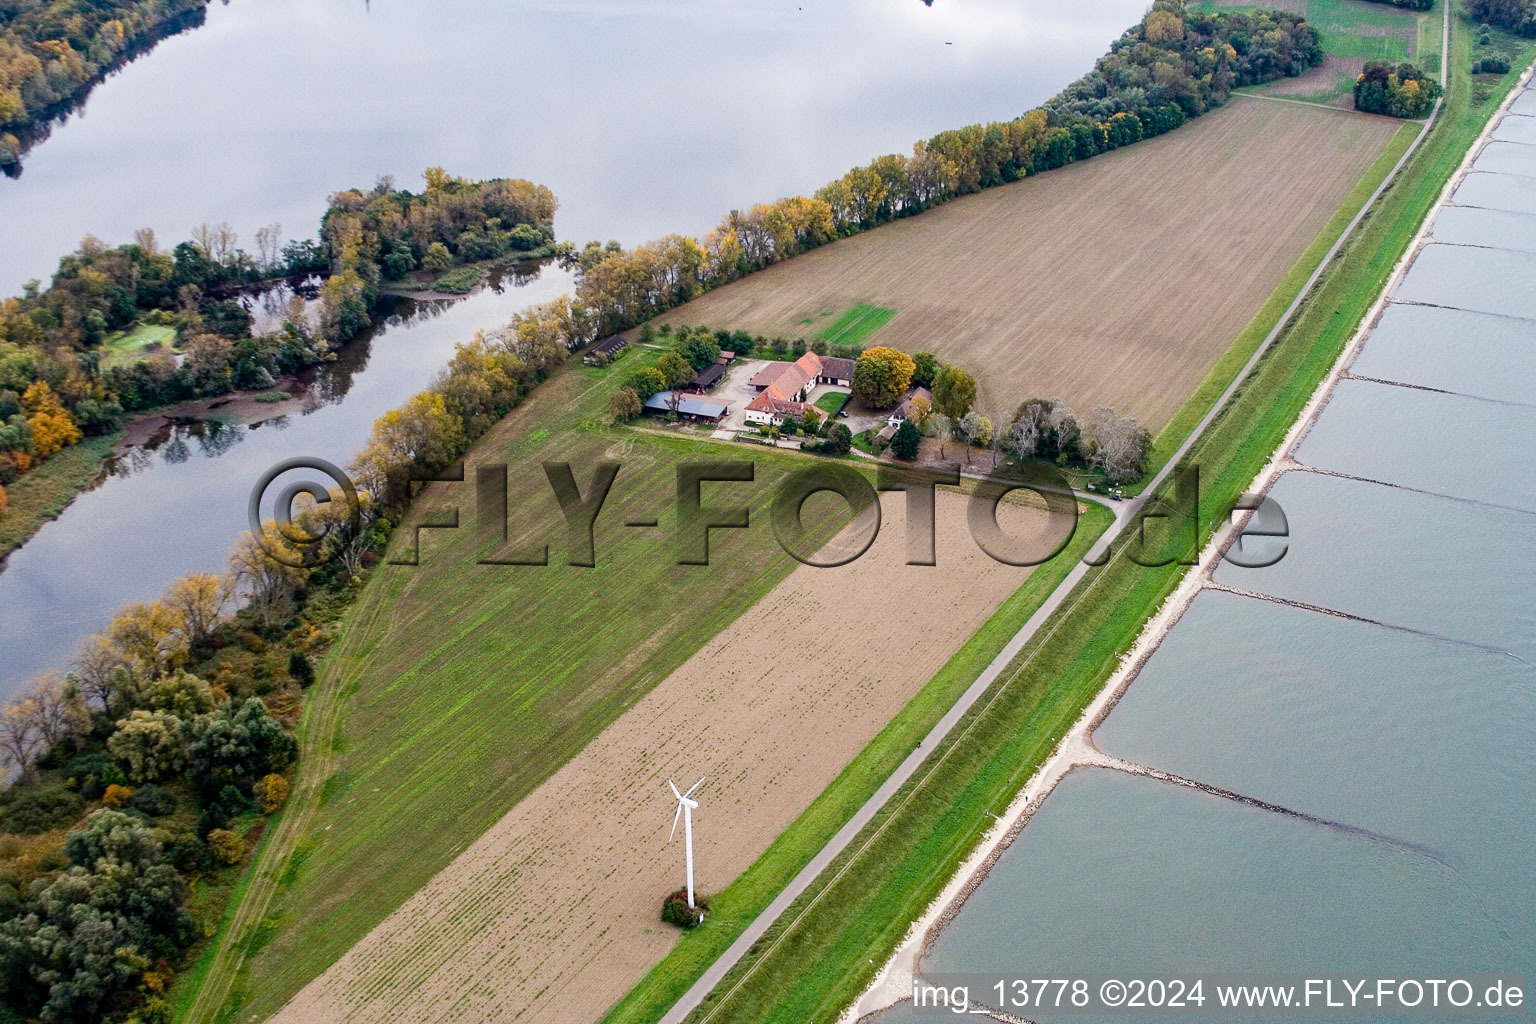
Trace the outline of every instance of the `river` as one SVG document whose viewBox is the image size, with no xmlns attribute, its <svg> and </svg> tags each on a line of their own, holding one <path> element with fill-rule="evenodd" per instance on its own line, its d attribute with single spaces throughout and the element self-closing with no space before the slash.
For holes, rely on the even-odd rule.
<svg viewBox="0 0 1536 1024">
<path fill-rule="evenodd" d="M 390 174 L 406 188 L 431 164 L 472 177 L 520 176 L 551 186 L 561 201 L 556 234 L 575 241 L 615 238 L 629 244 L 672 231 L 702 233 L 730 209 L 813 189 L 853 166 L 949 127 L 1019 115 L 1082 74 L 1146 8 L 1146 0 L 1097 0 L 1065 6 L 1040 0 L 860 0 L 733 3 L 455 0 L 431 3 L 236 0 L 210 8 L 205 26 L 169 39 L 95 88 L 86 105 L 27 156 L 20 178 L 0 181 L 0 288 L 14 294 L 28 278 L 42 278 L 89 232 L 115 244 L 147 225 L 165 242 L 183 239 L 197 223 L 229 221 L 249 244 L 257 228 L 277 221 L 287 237 L 313 235 L 330 192 Z M 373 419 L 428 383 L 458 340 L 504 321 L 513 310 L 568 289 L 568 278 L 548 270 L 532 284 L 479 293 L 429 317 L 404 315 L 348 349 L 340 366 L 322 370 L 299 408 L 261 425 L 188 424 L 121 458 L 109 476 L 11 557 L 0 577 L 0 693 L 49 666 L 64 667 L 76 645 L 125 602 L 153 599 L 179 574 L 222 568 L 228 546 L 243 527 L 247 491 L 265 469 L 283 458 L 308 454 L 344 464 L 362 444 Z"/>
<path fill-rule="evenodd" d="M 1536 559 L 1536 494 L 1525 462 L 1536 443 L 1532 217 L 1536 206 L 1536 91 L 1518 100 L 1444 208 L 1378 321 L 1292 455 L 1300 467 L 1281 475 L 1270 493 L 1286 509 L 1292 531 L 1285 559 L 1265 570 L 1222 564 L 1144 665 L 1093 739 L 1104 753 L 1195 782 L 1192 788 L 1108 768 L 1077 769 L 1063 780 L 934 942 L 921 968 L 928 977 L 993 971 L 1029 977 L 1212 971 L 1433 978 L 1536 973 Z M 907 1007 L 880 1020 L 942 1019 Z"/>
</svg>

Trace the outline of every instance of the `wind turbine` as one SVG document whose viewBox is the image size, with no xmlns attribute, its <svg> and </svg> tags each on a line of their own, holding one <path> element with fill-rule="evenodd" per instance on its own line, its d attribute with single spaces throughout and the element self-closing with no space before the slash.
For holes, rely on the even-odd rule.
<svg viewBox="0 0 1536 1024">
<path fill-rule="evenodd" d="M 684 822 L 686 856 L 687 903 L 690 908 L 695 908 L 693 854 L 691 820 L 691 810 L 700 806 L 696 800 L 690 799 L 692 795 L 706 779 L 702 778 L 684 794 L 679 791 L 669 778 L 668 784 L 679 803 L 668 842 L 675 836 L 678 818 L 682 818 Z"/>
</svg>

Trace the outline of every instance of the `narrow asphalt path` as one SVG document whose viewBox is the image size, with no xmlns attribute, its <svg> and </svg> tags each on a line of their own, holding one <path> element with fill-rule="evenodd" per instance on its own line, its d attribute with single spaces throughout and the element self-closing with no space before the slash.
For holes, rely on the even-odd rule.
<svg viewBox="0 0 1536 1024">
<path fill-rule="evenodd" d="M 1437 119 L 1444 100 L 1438 100 L 1424 128 L 1321 259 L 1296 296 L 1227 388 L 1139 495 L 1117 508 L 1115 522 L 1071 571 L 912 752 L 861 807 L 661 1019 L 661 1024 L 681 1024 L 812 884 L 842 854 L 888 802 L 915 775 L 926 760 L 1090 571 L 1089 562 L 1101 562 L 1106 551 L 1138 519 L 1140 512 L 1225 407 L 1271 347 L 1369 211 L 1416 152 Z M 1449 23 L 1447 6 L 1442 53 L 1448 54 Z M 713 1011 L 701 1023 L 712 1019 Z"/>
</svg>

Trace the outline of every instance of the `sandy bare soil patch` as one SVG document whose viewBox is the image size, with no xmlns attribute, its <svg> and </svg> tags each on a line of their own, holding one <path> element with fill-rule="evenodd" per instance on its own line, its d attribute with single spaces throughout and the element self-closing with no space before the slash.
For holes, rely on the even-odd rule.
<svg viewBox="0 0 1536 1024">
<path fill-rule="evenodd" d="M 569 1023 L 596 1019 L 670 949 L 680 933 L 658 921 L 661 897 L 682 883 L 682 841 L 666 842 L 675 806 L 664 780 L 686 786 L 705 776 L 694 821 L 699 890 L 718 891 L 751 864 L 1027 576 L 1029 570 L 1004 566 L 978 551 L 966 527 L 965 498 L 939 494 L 937 567 L 906 566 L 904 496 L 886 494 L 879 537 L 864 557 L 836 569 L 801 567 L 609 727 L 276 1016 L 282 1022 L 504 1020 Z M 1047 519 L 1042 510 L 1004 504 L 998 520 L 1012 535 L 1040 534 Z"/>
<path fill-rule="evenodd" d="M 1255 313 L 1395 132 L 1393 121 L 1237 96 L 1227 106 L 1160 138 L 972 196 L 797 257 L 715 291 L 668 314 L 664 320 L 794 337 L 815 329 L 800 322 L 865 302 L 896 308 L 898 314 L 872 340 L 910 350 L 930 349 L 971 368 L 979 378 L 983 410 L 1010 409 L 1029 396 L 1062 396 L 1082 411 L 1111 404 L 1156 430 L 1168 420 Z"/>
</svg>

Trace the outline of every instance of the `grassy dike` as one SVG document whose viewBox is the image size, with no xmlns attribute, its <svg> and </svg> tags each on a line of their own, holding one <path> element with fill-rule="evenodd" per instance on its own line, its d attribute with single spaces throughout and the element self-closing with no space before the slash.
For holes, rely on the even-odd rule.
<svg viewBox="0 0 1536 1024">
<path fill-rule="evenodd" d="M 832 1019 L 856 998 L 983 833 L 1054 748 L 1054 737 L 1062 735 L 1101 687 L 1140 629 L 1181 578 L 1183 567 L 1145 568 L 1129 558 L 1123 543 L 1106 567 L 1090 575 L 906 787 L 710 996 L 690 1020 L 771 1021 L 789 1024 Z M 1472 23 L 1453 14 L 1448 96 L 1440 119 L 1395 183 L 1383 194 L 1247 382 L 1193 448 L 1188 461 L 1201 469 L 1201 499 L 1196 532 L 1171 501 L 1172 485 L 1152 503 L 1170 514 L 1161 553 L 1191 556 L 1264 464 L 1361 321 L 1466 150 L 1519 74 L 1517 69 L 1479 100 L 1470 80 Z M 680 994 L 699 973 L 690 937 L 608 1016 L 609 1021 L 652 1021 L 665 1011 L 661 990 Z M 1520 55 L 1516 69 L 1530 62 L 1533 46 L 1505 39 Z"/>
</svg>

